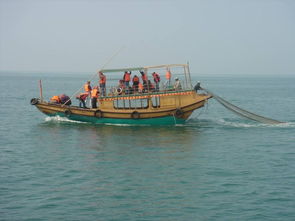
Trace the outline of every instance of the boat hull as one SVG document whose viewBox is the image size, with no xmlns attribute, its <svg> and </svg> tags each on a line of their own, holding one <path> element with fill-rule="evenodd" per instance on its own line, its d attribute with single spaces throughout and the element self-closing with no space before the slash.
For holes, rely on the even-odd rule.
<svg viewBox="0 0 295 221">
<path fill-rule="evenodd" d="M 87 108 L 81 108 L 74 106 L 70 106 L 59 104 L 54 104 L 38 100 L 34 105 L 43 113 L 49 116 L 58 116 L 65 117 L 71 120 L 93 123 L 100 124 L 127 124 L 150 125 L 165 125 L 184 124 L 194 110 L 203 107 L 205 103 L 212 95 L 199 95 L 191 91 L 190 93 L 178 94 L 171 94 L 162 98 L 162 106 L 158 108 L 154 108 L 150 99 L 150 104 L 148 108 L 144 109 L 128 108 L 130 109 L 117 109 L 113 108 L 113 100 L 107 100 L 105 99 L 100 101 L 100 107 L 95 109 Z M 170 99 L 176 100 L 177 105 L 170 105 L 170 103 L 165 104 L 165 99 Z"/>
<path fill-rule="evenodd" d="M 155 118 L 137 119 L 133 119 L 113 118 L 104 118 L 106 117 L 101 118 L 89 117 L 90 116 L 75 115 L 67 116 L 63 113 L 57 112 L 59 113 L 53 114 L 46 114 L 49 116 L 57 116 L 64 117 L 71 120 L 85 122 L 97 124 L 104 124 L 125 125 L 167 125 L 184 124 L 186 120 L 173 117 L 174 116 L 159 117 Z"/>
</svg>

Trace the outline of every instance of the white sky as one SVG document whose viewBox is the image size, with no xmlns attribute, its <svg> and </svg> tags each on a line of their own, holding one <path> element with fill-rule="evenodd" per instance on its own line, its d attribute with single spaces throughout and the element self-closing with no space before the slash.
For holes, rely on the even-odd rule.
<svg viewBox="0 0 295 221">
<path fill-rule="evenodd" d="M 104 0 L 0 0 L 0 71 L 84 72 L 93 72 L 100 68 L 119 48 L 124 47 L 116 57 L 110 63 L 106 68 L 155 65 L 170 63 L 182 63 L 191 62 L 191 73 L 214 74 L 267 74 L 278 75 L 282 74 L 295 75 L 295 1 L 291 0 L 196 0 L 192 1 L 144 0 Z"/>
</svg>

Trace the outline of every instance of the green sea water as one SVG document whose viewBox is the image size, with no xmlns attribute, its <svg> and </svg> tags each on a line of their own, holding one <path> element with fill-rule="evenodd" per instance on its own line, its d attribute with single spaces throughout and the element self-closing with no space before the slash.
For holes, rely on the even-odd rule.
<svg viewBox="0 0 295 221">
<path fill-rule="evenodd" d="M 295 220 L 295 77 L 291 76 L 278 77 L 274 76 L 193 76 L 194 81 L 200 80 L 203 86 L 240 107 L 265 116 L 286 122 L 281 125 L 267 125 L 242 119 L 231 113 L 211 98 L 207 107 L 195 112 L 186 124 L 173 126 L 98 125 L 73 121 L 58 117 L 47 117 L 29 104 L 31 98 L 39 96 L 38 79 L 42 78 L 45 99 L 54 95 L 64 93 L 70 95 L 83 85 L 87 75 L 56 74 L 46 73 L 14 73 L 2 72 L 0 76 L 1 99 L 0 114 L 0 220 L 178 220 Z"/>
</svg>

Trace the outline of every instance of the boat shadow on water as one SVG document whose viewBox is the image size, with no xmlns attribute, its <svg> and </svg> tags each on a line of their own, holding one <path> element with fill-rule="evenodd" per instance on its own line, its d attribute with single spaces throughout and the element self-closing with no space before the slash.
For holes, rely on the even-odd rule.
<svg viewBox="0 0 295 221">
<path fill-rule="evenodd" d="M 51 140 L 54 139 L 54 142 L 60 143 L 65 142 L 73 142 L 74 145 L 83 146 L 88 149 L 94 149 L 100 151 L 106 151 L 108 147 L 113 146 L 123 147 L 132 146 L 136 148 L 146 148 L 151 149 L 155 148 L 160 149 L 162 148 L 167 150 L 172 147 L 176 151 L 186 151 L 191 148 L 201 135 L 201 131 L 199 128 L 184 124 L 178 125 L 149 125 L 151 126 L 144 125 L 110 124 L 97 124 L 74 121 L 68 120 L 67 118 L 53 117 L 46 117 L 45 122 L 40 123 L 36 129 L 37 131 L 43 131 L 42 134 Z M 63 140 L 67 137 L 66 141 Z"/>
</svg>

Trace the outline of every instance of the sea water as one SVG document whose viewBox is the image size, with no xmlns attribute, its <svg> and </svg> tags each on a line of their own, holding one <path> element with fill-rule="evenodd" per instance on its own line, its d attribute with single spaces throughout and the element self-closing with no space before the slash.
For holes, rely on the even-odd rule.
<svg viewBox="0 0 295 221">
<path fill-rule="evenodd" d="M 195 112 L 185 125 L 167 126 L 98 125 L 78 122 L 58 117 L 47 117 L 30 104 L 30 99 L 39 96 L 38 79 L 42 78 L 44 98 L 48 99 L 52 96 L 64 93 L 71 95 L 83 85 L 89 76 L 57 73 L 15 73 L 1 72 L 0 77 L 0 88 L 1 92 L 0 115 L 0 220 L 171 220 L 295 220 L 295 76 L 217 76 L 193 75 L 194 82 L 199 79 L 203 86 L 234 104 L 258 114 L 286 122 L 280 125 L 267 125 L 239 118 L 211 99 L 206 107 Z"/>
</svg>

